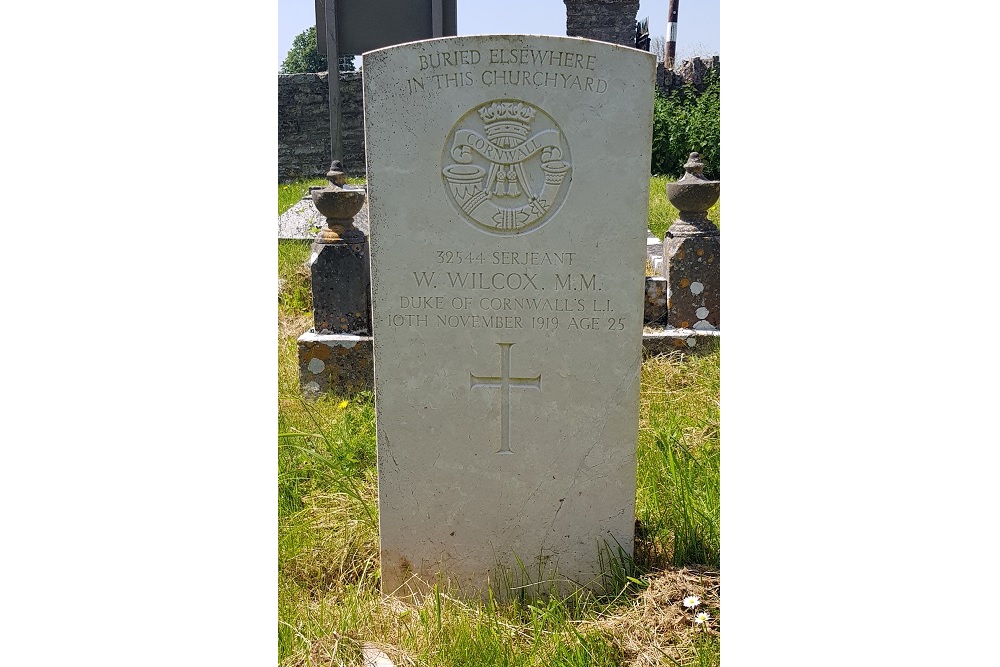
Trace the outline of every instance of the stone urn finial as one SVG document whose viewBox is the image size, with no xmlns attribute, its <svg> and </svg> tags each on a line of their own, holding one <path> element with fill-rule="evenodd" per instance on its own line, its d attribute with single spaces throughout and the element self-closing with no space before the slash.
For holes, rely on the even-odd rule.
<svg viewBox="0 0 1000 667">
<path fill-rule="evenodd" d="M 718 228 L 708 219 L 707 210 L 717 202 L 720 196 L 720 182 L 706 179 L 703 174 L 704 165 L 698 153 L 692 152 L 684 166 L 686 174 L 678 181 L 666 184 L 666 192 L 669 202 L 679 210 L 679 219 L 667 230 L 667 236 L 712 236 L 720 234 Z"/>
<path fill-rule="evenodd" d="M 364 240 L 364 233 L 354 226 L 353 219 L 364 205 L 365 193 L 363 189 L 348 189 L 343 187 L 346 182 L 346 176 L 341 162 L 338 160 L 333 162 L 326 176 L 331 185 L 321 188 L 311 189 L 310 194 L 318 211 L 326 217 L 327 229 L 322 230 L 316 239 L 317 243 L 331 243 L 340 242 L 357 243 Z"/>
</svg>

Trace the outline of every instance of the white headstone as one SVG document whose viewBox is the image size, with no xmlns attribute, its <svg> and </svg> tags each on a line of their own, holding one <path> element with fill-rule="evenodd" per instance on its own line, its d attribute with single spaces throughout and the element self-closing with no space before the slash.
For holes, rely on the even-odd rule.
<svg viewBox="0 0 1000 667">
<path fill-rule="evenodd" d="M 363 68 L 371 237 L 382 583 L 384 593 L 405 592 L 445 578 L 471 592 L 539 581 L 598 586 L 602 558 L 632 553 L 645 259 L 655 60 L 649 53 L 584 39 L 517 35 L 460 37 L 411 43 L 364 54 Z"/>
</svg>

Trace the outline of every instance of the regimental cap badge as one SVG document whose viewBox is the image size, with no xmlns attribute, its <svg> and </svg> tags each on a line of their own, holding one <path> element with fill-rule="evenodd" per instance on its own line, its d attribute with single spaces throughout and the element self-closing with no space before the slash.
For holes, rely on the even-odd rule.
<svg viewBox="0 0 1000 667">
<path fill-rule="evenodd" d="M 523 233 L 540 227 L 558 211 L 566 197 L 572 172 L 569 147 L 559 126 L 547 112 L 525 101 L 511 98 L 477 103 L 462 116 L 446 138 L 442 157 L 441 172 L 451 201 L 464 218 L 478 228 L 489 233 L 506 235 Z"/>
</svg>

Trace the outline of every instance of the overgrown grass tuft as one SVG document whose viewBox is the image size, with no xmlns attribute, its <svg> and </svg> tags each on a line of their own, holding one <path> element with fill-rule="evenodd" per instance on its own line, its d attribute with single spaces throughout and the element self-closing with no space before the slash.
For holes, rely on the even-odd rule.
<svg viewBox="0 0 1000 667">
<path fill-rule="evenodd" d="M 642 528 L 642 540 L 637 542 L 636 560 L 646 569 L 673 565 L 704 564 L 718 566 L 720 561 L 719 504 L 720 466 L 719 349 L 718 344 L 710 354 L 696 357 L 662 356 L 644 361 L 641 378 L 641 416 L 638 452 L 637 517 Z"/>
<path fill-rule="evenodd" d="M 278 271 L 279 289 L 278 293 L 279 315 L 299 315 L 304 314 L 311 310 L 311 279 L 307 264 L 311 253 L 311 240 L 281 239 L 278 242 Z"/>
</svg>

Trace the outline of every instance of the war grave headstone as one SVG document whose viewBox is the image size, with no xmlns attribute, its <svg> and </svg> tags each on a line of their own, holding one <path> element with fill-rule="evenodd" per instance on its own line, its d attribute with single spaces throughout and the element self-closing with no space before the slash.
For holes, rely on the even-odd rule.
<svg viewBox="0 0 1000 667">
<path fill-rule="evenodd" d="M 382 585 L 384 593 L 405 595 L 446 579 L 468 593 L 507 592 L 513 584 L 531 592 L 580 586 L 600 588 L 601 560 L 632 554 L 649 175 L 655 58 L 649 53 L 580 38 L 496 35 L 447 38 L 405 44 L 363 54 L 372 285 Z"/>
</svg>

